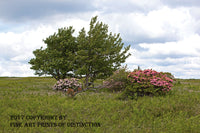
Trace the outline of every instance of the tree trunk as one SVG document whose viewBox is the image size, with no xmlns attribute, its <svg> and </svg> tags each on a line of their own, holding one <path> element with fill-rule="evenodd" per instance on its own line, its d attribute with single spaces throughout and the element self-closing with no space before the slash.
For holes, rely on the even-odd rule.
<svg viewBox="0 0 200 133">
<path fill-rule="evenodd" d="M 56 79 L 58 82 L 59 78 L 55 75 L 57 74 L 52 74 L 52 77 Z"/>
<path fill-rule="evenodd" d="M 89 78 L 89 74 L 86 74 L 85 85 L 86 91 L 88 88 Z"/>
</svg>

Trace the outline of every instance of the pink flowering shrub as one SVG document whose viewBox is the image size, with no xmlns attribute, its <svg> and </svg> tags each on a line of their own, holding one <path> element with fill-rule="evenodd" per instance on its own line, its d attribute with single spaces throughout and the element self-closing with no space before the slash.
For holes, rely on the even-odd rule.
<svg viewBox="0 0 200 133">
<path fill-rule="evenodd" d="M 78 82 L 78 79 L 73 78 L 69 79 L 65 78 L 67 79 L 61 79 L 57 81 L 57 82 L 53 87 L 54 90 L 60 90 L 66 92 L 67 92 L 68 95 L 74 96 L 79 92 L 82 90 L 82 86 L 81 83 Z"/>
<path fill-rule="evenodd" d="M 133 98 L 136 96 L 153 95 L 161 94 L 165 94 L 171 90 L 173 80 L 170 78 L 165 74 L 161 72 L 158 72 L 154 70 L 148 69 L 144 70 L 135 70 L 128 75 L 127 78 L 129 80 L 129 84 L 126 88 L 124 93 L 126 97 L 127 96 Z"/>
</svg>

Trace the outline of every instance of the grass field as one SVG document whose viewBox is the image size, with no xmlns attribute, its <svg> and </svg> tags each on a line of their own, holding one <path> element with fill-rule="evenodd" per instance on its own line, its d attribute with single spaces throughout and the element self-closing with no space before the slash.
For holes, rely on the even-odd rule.
<svg viewBox="0 0 200 133">
<path fill-rule="evenodd" d="M 2 77 L 0 80 L 0 132 L 4 133 L 52 133 L 64 133 L 62 132 L 71 133 L 88 133 L 92 132 L 103 133 L 150 133 L 176 133 L 195 133 L 200 132 L 200 80 L 188 80 L 178 79 L 174 85 L 172 94 L 166 96 L 152 97 L 142 97 L 137 100 L 128 100 L 124 101 L 116 99 L 120 93 L 115 93 L 109 92 L 104 89 L 96 92 L 92 91 L 88 91 L 77 94 L 75 98 L 71 98 L 62 92 L 52 90 L 52 86 L 56 82 L 54 79 L 45 77 L 41 78 L 10 78 Z"/>
</svg>

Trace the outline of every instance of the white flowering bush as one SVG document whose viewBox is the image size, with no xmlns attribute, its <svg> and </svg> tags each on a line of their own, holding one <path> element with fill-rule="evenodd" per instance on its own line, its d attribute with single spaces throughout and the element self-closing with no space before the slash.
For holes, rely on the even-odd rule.
<svg viewBox="0 0 200 133">
<path fill-rule="evenodd" d="M 68 95 L 75 96 L 78 92 L 82 91 L 82 86 L 80 82 L 78 82 L 78 79 L 74 78 L 69 78 L 71 79 L 65 78 L 67 79 L 61 79 L 57 81 L 57 82 L 53 87 L 54 90 L 60 90 L 66 92 L 67 92 Z"/>
</svg>

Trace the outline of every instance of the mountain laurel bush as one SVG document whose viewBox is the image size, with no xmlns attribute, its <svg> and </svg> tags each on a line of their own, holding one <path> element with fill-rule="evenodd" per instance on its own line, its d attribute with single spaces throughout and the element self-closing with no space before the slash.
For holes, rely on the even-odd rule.
<svg viewBox="0 0 200 133">
<path fill-rule="evenodd" d="M 68 78 L 64 79 L 61 79 L 57 81 L 57 82 L 53 87 L 54 90 L 60 90 L 66 92 L 67 92 L 67 94 L 71 96 L 75 96 L 77 93 L 82 91 L 82 87 L 81 83 L 78 82 L 78 79 L 72 78 L 68 79 Z"/>
<path fill-rule="evenodd" d="M 173 80 L 167 76 L 167 75 L 162 72 L 158 72 L 154 70 L 150 69 L 145 69 L 147 70 L 135 70 L 128 75 L 127 78 L 129 82 L 125 89 L 125 90 L 122 95 L 124 99 L 125 98 L 129 98 L 133 99 L 139 96 L 149 95 L 149 96 L 166 94 L 170 91 L 172 86 Z"/>
</svg>

